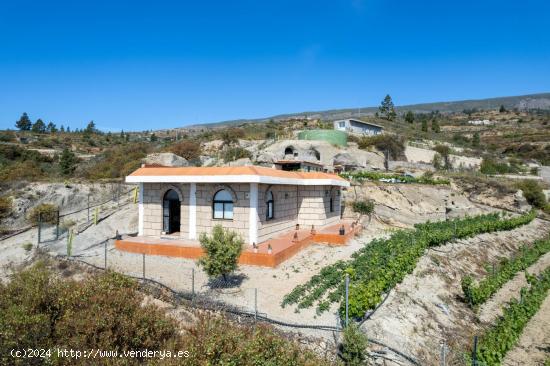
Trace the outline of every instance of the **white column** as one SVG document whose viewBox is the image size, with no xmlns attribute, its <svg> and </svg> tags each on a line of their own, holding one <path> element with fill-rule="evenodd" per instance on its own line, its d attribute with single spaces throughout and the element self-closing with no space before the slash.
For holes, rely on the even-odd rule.
<svg viewBox="0 0 550 366">
<path fill-rule="evenodd" d="M 258 236 L 257 222 L 258 218 L 258 183 L 250 183 L 250 192 L 249 197 L 250 201 L 249 208 L 249 245 L 252 245 L 254 243 L 258 244 L 257 240 Z"/>
<path fill-rule="evenodd" d="M 197 238 L 196 217 L 196 183 L 190 183 L 189 196 L 189 239 L 194 240 Z"/>
<path fill-rule="evenodd" d="M 138 234 L 139 236 L 143 236 L 144 230 L 144 203 L 143 205 L 144 198 L 143 200 L 144 194 L 144 185 L 143 183 L 139 183 L 138 200 Z"/>
</svg>

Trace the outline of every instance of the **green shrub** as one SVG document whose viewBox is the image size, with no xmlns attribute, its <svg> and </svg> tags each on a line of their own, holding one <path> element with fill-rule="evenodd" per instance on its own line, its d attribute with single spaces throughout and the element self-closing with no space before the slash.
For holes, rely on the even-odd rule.
<svg viewBox="0 0 550 366">
<path fill-rule="evenodd" d="M 236 146 L 237 147 L 231 147 L 225 148 L 222 152 L 222 158 L 226 163 L 229 162 L 244 158 L 252 158 L 252 154 L 247 150 L 244 148 Z"/>
<path fill-rule="evenodd" d="M 66 349 L 84 350 L 94 348 L 117 351 L 143 349 L 160 350 L 169 347 L 169 341 L 177 340 L 178 332 L 174 321 L 167 317 L 156 307 L 149 305 L 143 305 L 143 295 L 136 291 L 137 287 L 136 283 L 120 275 L 108 273 L 80 282 L 59 279 L 41 263 L 14 275 L 7 285 L 0 284 L 0 342 L 0 364 L 11 364 L 9 349 L 40 348 L 53 348 L 61 345 Z M 52 355 L 53 364 L 70 365 L 74 360 L 58 358 L 55 351 Z M 128 364 L 128 360 L 121 360 L 117 364 Z M 46 360 L 42 360 L 42 364 L 49 364 Z"/>
<path fill-rule="evenodd" d="M 236 270 L 238 265 L 238 260 L 243 248 L 244 242 L 236 232 L 224 229 L 221 225 L 217 225 L 213 228 L 211 237 L 204 233 L 201 234 L 199 240 L 204 251 L 205 255 L 199 259 L 198 264 L 202 266 L 209 277 L 214 278 L 221 276 L 226 280 L 226 275 Z"/>
<path fill-rule="evenodd" d="M 448 179 L 438 178 L 433 178 L 433 175 L 425 174 L 422 176 L 417 178 L 412 176 L 389 173 L 385 173 L 369 171 L 363 171 L 359 172 L 344 172 L 339 175 L 346 179 L 352 179 L 359 182 L 368 181 L 382 181 L 396 183 L 412 183 L 433 185 L 446 184 L 450 184 L 450 181 Z"/>
<path fill-rule="evenodd" d="M 368 150 L 372 146 L 376 147 L 379 151 L 389 151 L 391 158 L 395 160 L 404 155 L 405 149 L 405 140 L 396 136 L 387 134 L 382 134 L 380 135 L 363 137 L 358 141 L 358 145 L 360 149 Z"/>
<path fill-rule="evenodd" d="M 503 174 L 514 174 L 520 171 L 517 166 L 513 165 L 503 162 L 499 162 L 491 158 L 485 157 L 482 160 L 480 167 L 480 172 L 484 174 L 492 175 Z"/>
<path fill-rule="evenodd" d="M 140 167 L 141 161 L 152 149 L 151 144 L 141 143 L 130 143 L 123 145 L 119 145 L 105 151 L 95 160 L 90 163 L 87 167 L 82 169 L 80 173 L 83 176 L 90 179 L 104 179 L 124 177 Z"/>
<path fill-rule="evenodd" d="M 40 218 L 42 223 L 46 223 L 55 224 L 57 221 L 57 216 L 58 206 L 48 203 L 44 203 L 36 206 L 31 209 L 28 215 L 28 220 L 33 224 L 38 224 Z"/>
<path fill-rule="evenodd" d="M 192 140 L 184 140 L 174 144 L 170 146 L 169 151 L 175 154 L 184 158 L 189 161 L 193 161 L 198 160 L 201 154 L 201 146 L 199 142 Z"/>
<path fill-rule="evenodd" d="M 30 251 L 33 247 L 33 244 L 29 242 L 22 244 L 22 248 L 26 251 Z"/>
<path fill-rule="evenodd" d="M 353 211 L 362 215 L 371 215 L 374 211 L 375 205 L 373 200 L 366 200 L 364 201 L 357 201 L 353 202 L 352 207 L 353 207 Z"/>
<path fill-rule="evenodd" d="M 1 220 L 11 215 L 13 207 L 13 202 L 11 197 L 5 196 L 1 196 L 0 199 L 0 220 Z"/>
<path fill-rule="evenodd" d="M 525 198 L 529 204 L 535 207 L 540 209 L 544 209 L 547 204 L 547 200 L 542 188 L 537 181 L 529 179 L 525 179 L 527 180 L 523 180 L 516 185 L 518 189 L 521 189 Z"/>
<path fill-rule="evenodd" d="M 343 339 L 341 349 L 342 358 L 347 366 L 351 366 L 364 365 L 367 358 L 366 352 L 368 341 L 366 336 L 359 328 L 359 327 L 353 322 L 345 328 L 343 332 Z"/>
<path fill-rule="evenodd" d="M 185 365 L 195 366 L 212 365 L 234 365 L 245 366 L 268 365 L 323 366 L 332 364 L 316 355 L 311 351 L 302 349 L 294 342 L 285 339 L 276 333 L 272 327 L 260 324 L 252 326 L 237 325 L 222 316 L 210 315 L 199 315 L 196 322 L 185 334 L 182 349 L 189 351 L 190 357 L 185 360 Z"/>
<path fill-rule="evenodd" d="M 61 348 L 79 350 L 99 349 L 119 352 L 139 350 L 189 351 L 189 358 L 158 359 L 128 358 L 110 358 L 106 364 L 113 365 L 189 365 L 193 366 L 212 365 L 293 365 L 300 366 L 329 365 L 329 363 L 307 350 L 301 349 L 299 345 L 278 335 L 272 327 L 264 325 L 250 326 L 236 324 L 218 315 L 198 315 L 196 322 L 183 329 L 170 317 L 154 305 L 145 304 L 143 294 L 138 291 L 138 283 L 124 276 L 110 272 L 77 281 L 64 279 L 54 273 L 42 262 L 15 274 L 8 283 L 0 282 L 0 365 L 29 364 L 27 359 L 16 360 L 10 356 L 10 349 L 36 349 Z M 34 359 L 33 365 L 51 365 L 96 364 L 72 358 L 59 358 L 53 351 L 50 359 Z"/>
</svg>

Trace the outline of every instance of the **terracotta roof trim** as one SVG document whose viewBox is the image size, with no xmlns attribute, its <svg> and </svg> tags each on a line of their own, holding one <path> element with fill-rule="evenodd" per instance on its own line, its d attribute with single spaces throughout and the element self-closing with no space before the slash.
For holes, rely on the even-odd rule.
<svg viewBox="0 0 550 366">
<path fill-rule="evenodd" d="M 234 183 L 254 183 L 277 184 L 300 185 L 332 185 L 345 187 L 349 187 L 349 182 L 343 178 L 337 175 L 321 172 L 292 172 L 257 166 L 235 167 L 155 167 L 149 166 L 140 168 L 126 177 L 126 181 L 132 183 Z"/>
</svg>

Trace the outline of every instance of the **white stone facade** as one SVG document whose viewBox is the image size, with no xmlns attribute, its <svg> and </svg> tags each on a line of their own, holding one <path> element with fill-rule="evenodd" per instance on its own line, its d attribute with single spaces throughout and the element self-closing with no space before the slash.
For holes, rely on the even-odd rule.
<svg viewBox="0 0 550 366">
<path fill-rule="evenodd" d="M 178 194 L 181 202 L 180 221 L 180 232 L 175 234 L 184 239 L 198 239 L 201 233 L 210 233 L 213 227 L 218 224 L 235 231 L 249 244 L 262 242 L 294 228 L 296 224 L 309 228 L 313 225 L 317 227 L 337 222 L 340 218 L 341 204 L 341 194 L 339 186 L 322 186 L 272 185 L 253 183 L 231 183 L 227 184 L 205 183 L 142 183 L 142 191 L 140 195 L 140 227 L 143 231 L 140 235 L 155 237 L 162 236 L 163 217 L 162 204 L 165 192 L 173 188 Z M 233 201 L 233 220 L 213 219 L 213 197 L 221 188 L 231 193 Z M 266 219 L 266 199 L 268 190 L 272 192 L 274 201 L 273 219 Z M 189 194 L 195 190 L 194 200 Z M 194 230 L 189 227 L 195 223 Z M 332 198 L 332 212 L 330 202 Z"/>
</svg>

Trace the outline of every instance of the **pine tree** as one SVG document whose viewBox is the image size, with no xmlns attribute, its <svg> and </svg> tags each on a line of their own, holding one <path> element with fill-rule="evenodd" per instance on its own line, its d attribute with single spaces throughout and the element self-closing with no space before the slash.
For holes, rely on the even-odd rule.
<svg viewBox="0 0 550 366">
<path fill-rule="evenodd" d="M 53 122 L 49 122 L 47 126 L 47 128 L 46 128 L 49 133 L 55 133 L 57 132 L 57 128 L 55 124 Z"/>
<path fill-rule="evenodd" d="M 428 125 L 427 120 L 424 119 L 422 122 L 422 125 L 421 130 L 424 132 L 428 132 Z"/>
<path fill-rule="evenodd" d="M 32 123 L 29 118 L 27 114 L 28 113 L 23 113 L 19 120 L 15 124 L 18 129 L 22 131 L 27 131 L 31 129 Z"/>
<path fill-rule="evenodd" d="M 46 131 L 46 126 L 44 122 L 39 118 L 32 126 L 31 130 L 34 132 L 41 133 L 47 132 Z"/>
<path fill-rule="evenodd" d="M 438 119 L 433 119 L 432 122 L 431 127 L 432 131 L 436 133 L 440 133 L 440 126 L 437 120 Z"/>
<path fill-rule="evenodd" d="M 388 94 L 381 103 L 380 107 L 379 108 L 380 114 L 386 118 L 387 120 L 392 121 L 395 119 L 396 115 L 394 104 L 390 95 Z"/>
<path fill-rule="evenodd" d="M 59 163 L 60 169 L 62 175 L 67 176 L 71 175 L 74 171 L 76 167 L 77 159 L 74 153 L 67 148 L 65 148 L 62 153 L 60 157 Z"/>
<path fill-rule="evenodd" d="M 414 113 L 411 111 L 407 111 L 404 118 L 406 122 L 411 123 L 411 125 L 414 121 L 415 117 L 414 118 Z"/>
</svg>

